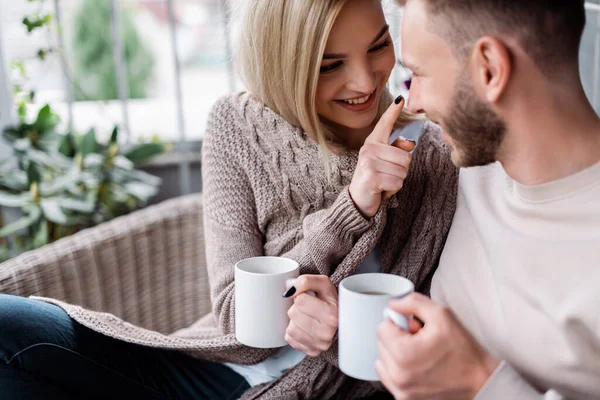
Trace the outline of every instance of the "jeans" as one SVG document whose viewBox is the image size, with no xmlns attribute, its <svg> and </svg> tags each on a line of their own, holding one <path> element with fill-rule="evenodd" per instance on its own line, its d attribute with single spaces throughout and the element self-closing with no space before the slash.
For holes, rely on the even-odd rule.
<svg viewBox="0 0 600 400">
<path fill-rule="evenodd" d="M 0 294 L 0 399 L 13 400 L 66 399 L 237 399 L 250 387 L 244 378 L 224 365 L 194 358 L 180 352 L 145 347 L 116 340 L 97 333 L 75 322 L 58 306 L 30 299 Z"/>
</svg>

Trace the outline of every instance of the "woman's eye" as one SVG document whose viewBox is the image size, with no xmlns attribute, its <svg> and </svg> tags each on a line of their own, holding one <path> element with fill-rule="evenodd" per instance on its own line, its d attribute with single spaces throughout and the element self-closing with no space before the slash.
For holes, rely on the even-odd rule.
<svg viewBox="0 0 600 400">
<path fill-rule="evenodd" d="M 320 71 L 320 73 L 326 73 L 331 72 L 339 68 L 342 64 L 341 60 L 330 65 L 325 66 L 321 66 Z"/>
<path fill-rule="evenodd" d="M 391 44 L 391 43 L 388 39 L 380 44 L 370 49 L 369 52 L 374 53 L 378 52 L 390 46 Z"/>
</svg>

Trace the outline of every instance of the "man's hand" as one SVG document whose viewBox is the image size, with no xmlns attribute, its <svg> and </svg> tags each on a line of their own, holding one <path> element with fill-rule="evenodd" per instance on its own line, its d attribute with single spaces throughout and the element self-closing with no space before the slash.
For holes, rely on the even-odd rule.
<svg viewBox="0 0 600 400">
<path fill-rule="evenodd" d="M 396 400 L 437 399 L 473 399 L 484 385 L 499 364 L 467 331 L 448 308 L 439 305 L 423 295 L 415 293 L 402 299 L 390 302 L 390 308 L 404 315 L 414 315 L 425 323 L 421 329 L 411 327 L 411 333 L 401 330 L 389 320 L 384 321 L 378 328 L 379 359 L 376 363 L 376 369 L 383 383 Z"/>
</svg>

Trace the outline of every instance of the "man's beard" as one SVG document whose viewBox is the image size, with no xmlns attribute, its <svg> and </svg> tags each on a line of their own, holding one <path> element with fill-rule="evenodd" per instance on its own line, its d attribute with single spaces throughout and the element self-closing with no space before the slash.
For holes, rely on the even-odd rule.
<svg viewBox="0 0 600 400">
<path fill-rule="evenodd" d="M 445 128 L 454 145 L 452 157 L 454 163 L 460 167 L 470 167 L 487 165 L 497 161 L 498 153 L 506 132 L 506 123 L 483 102 L 477 96 L 465 73 L 461 74 L 457 81 L 452 98 L 449 112 L 444 121 Z"/>
</svg>

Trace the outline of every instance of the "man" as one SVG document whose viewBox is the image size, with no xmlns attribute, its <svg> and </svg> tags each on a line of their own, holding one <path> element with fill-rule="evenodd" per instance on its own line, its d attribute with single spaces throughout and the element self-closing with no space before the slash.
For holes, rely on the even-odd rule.
<svg viewBox="0 0 600 400">
<path fill-rule="evenodd" d="M 408 108 L 414 113 L 424 113 L 442 127 L 444 140 L 453 148 L 453 160 L 461 169 L 456 213 L 432 286 L 432 300 L 416 294 L 391 303 L 391 307 L 402 314 L 414 315 L 424 322 L 423 328 L 414 321 L 410 333 L 399 330 L 388 320 L 378 328 L 380 356 L 376 366 L 383 382 L 396 399 L 591 399 L 600 397 L 600 121 L 584 93 L 579 77 L 578 51 L 585 22 L 584 0 L 407 0 L 405 4 L 402 33 L 402 60 L 414 72 Z"/>
</svg>

